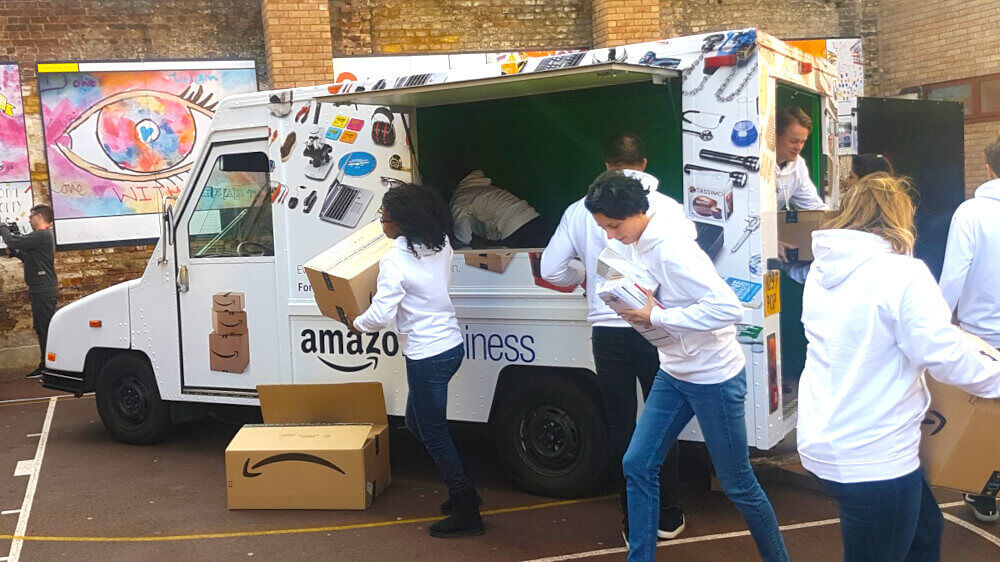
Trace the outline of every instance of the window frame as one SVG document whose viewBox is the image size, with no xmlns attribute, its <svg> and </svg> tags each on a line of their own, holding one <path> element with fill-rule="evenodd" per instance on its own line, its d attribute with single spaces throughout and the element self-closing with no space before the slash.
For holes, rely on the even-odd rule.
<svg viewBox="0 0 1000 562">
<path fill-rule="evenodd" d="M 187 219 L 186 230 L 186 241 L 190 260 L 219 259 L 227 260 L 231 259 L 264 258 L 270 261 L 274 259 L 276 252 L 274 245 L 274 234 L 272 229 L 272 248 L 270 254 L 241 256 L 237 255 L 220 255 L 198 256 L 192 251 L 191 224 L 199 211 L 198 207 L 204 194 L 205 189 L 209 188 L 212 176 L 218 168 L 218 164 L 227 153 L 218 155 L 208 168 L 210 171 L 205 183 L 197 193 L 192 193 L 192 200 L 194 207 Z M 265 181 L 255 195 L 252 201 L 257 201 L 258 197 L 262 191 L 270 188 L 272 183 L 269 171 L 263 171 Z M 273 228 L 273 202 L 266 194 L 263 198 Z M 266 152 L 259 150 L 251 150 L 250 152 L 261 152 L 266 156 Z M 255 207 L 251 206 L 244 208 L 249 211 Z"/>
<path fill-rule="evenodd" d="M 921 86 L 921 98 L 926 100 L 930 91 L 935 89 L 958 86 L 967 85 L 971 86 L 970 107 L 968 107 L 969 112 L 964 118 L 964 122 L 971 123 L 994 121 L 1000 120 L 1000 109 L 990 112 L 983 112 L 981 109 L 981 83 L 996 80 L 1000 80 L 1000 73 L 993 73 L 969 78 L 965 78 L 928 84 Z"/>
</svg>

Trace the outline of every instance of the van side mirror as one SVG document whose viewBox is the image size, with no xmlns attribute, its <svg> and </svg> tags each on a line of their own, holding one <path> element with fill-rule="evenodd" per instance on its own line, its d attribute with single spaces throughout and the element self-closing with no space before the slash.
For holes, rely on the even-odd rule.
<svg viewBox="0 0 1000 562">
<path fill-rule="evenodd" d="M 160 224 L 161 256 L 158 260 L 157 264 L 163 264 L 167 262 L 167 254 L 166 247 L 171 237 L 173 229 L 173 210 L 178 198 L 174 196 L 163 197 L 162 205 L 163 210 Z"/>
</svg>

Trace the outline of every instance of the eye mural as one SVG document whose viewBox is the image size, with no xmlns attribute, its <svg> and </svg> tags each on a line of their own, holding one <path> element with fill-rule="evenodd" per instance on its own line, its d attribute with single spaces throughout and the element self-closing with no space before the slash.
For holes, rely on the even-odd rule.
<svg viewBox="0 0 1000 562">
<path fill-rule="evenodd" d="M 257 91 L 254 61 L 186 61 L 182 62 L 42 63 L 38 65 L 39 90 L 58 246 L 153 239 L 158 235 L 157 222 L 140 216 L 159 213 L 163 196 L 179 195 L 205 141 L 215 109 L 225 95 Z M 115 221 L 102 220 L 117 216 Z"/>
</svg>

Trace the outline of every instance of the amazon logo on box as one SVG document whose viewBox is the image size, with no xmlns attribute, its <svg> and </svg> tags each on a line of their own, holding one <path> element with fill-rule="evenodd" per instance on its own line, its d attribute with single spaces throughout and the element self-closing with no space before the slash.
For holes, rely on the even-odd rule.
<svg viewBox="0 0 1000 562">
<path fill-rule="evenodd" d="M 245 371 L 249 363 L 249 338 L 244 293 L 238 292 L 225 292 L 212 295 L 212 331 L 209 335 L 209 359 L 211 371 L 240 374 Z"/>
</svg>

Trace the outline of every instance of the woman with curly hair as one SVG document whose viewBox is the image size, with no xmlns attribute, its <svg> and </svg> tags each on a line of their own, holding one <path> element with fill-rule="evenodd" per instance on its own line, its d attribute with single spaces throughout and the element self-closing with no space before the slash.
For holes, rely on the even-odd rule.
<svg viewBox="0 0 1000 562">
<path fill-rule="evenodd" d="M 449 382 L 458 370 L 464 356 L 463 339 L 448 292 L 453 251 L 446 234 L 450 229 L 450 213 L 436 190 L 425 186 L 405 184 L 385 192 L 380 213 L 383 232 L 394 241 L 388 253 L 381 259 L 376 291 L 369 308 L 352 322 L 354 330 L 372 332 L 395 325 L 397 331 L 407 336 L 404 348 L 409 393 L 405 415 L 406 425 L 432 456 L 449 490 L 449 498 L 441 507 L 441 511 L 450 517 L 430 525 L 430 536 L 446 538 L 484 534 L 484 528 L 479 511 L 479 497 L 466 473 L 449 431 L 446 414 Z"/>
</svg>

